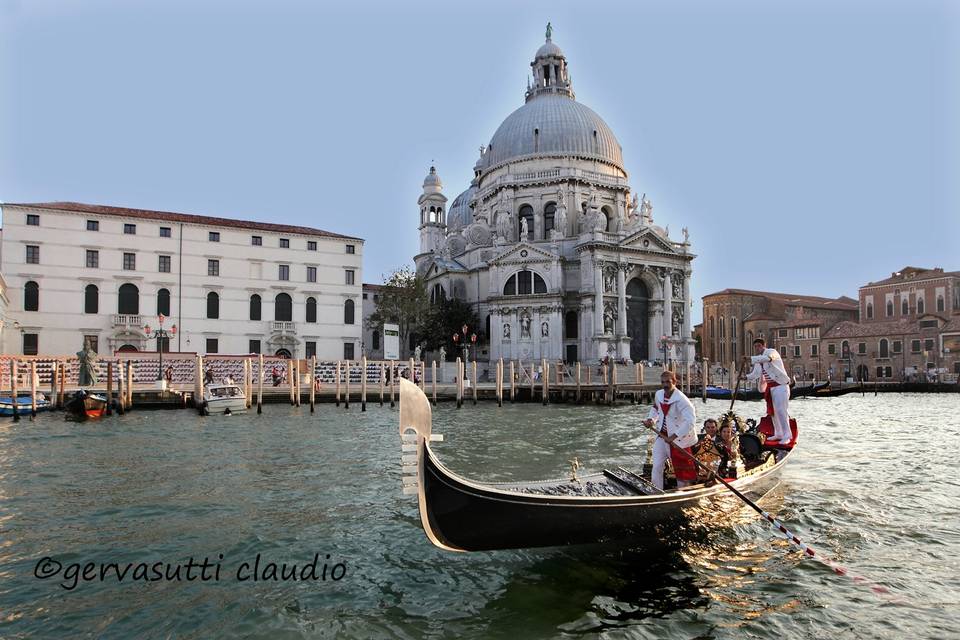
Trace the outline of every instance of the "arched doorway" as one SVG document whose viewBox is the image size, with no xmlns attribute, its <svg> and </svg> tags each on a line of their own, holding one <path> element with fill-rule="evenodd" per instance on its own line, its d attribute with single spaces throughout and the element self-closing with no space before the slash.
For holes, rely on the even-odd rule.
<svg viewBox="0 0 960 640">
<path fill-rule="evenodd" d="M 648 342 L 648 335 L 649 293 L 647 287 L 640 278 L 633 278 L 627 285 L 626 292 L 627 314 L 627 332 L 630 337 L 630 359 L 635 362 L 649 359 Z"/>
<path fill-rule="evenodd" d="M 280 348 L 275 352 L 275 356 L 287 359 L 290 359 L 292 356 L 291 352 L 284 348 Z"/>
<path fill-rule="evenodd" d="M 117 349 L 118 352 L 125 353 L 134 352 L 138 352 L 138 348 L 136 346 L 129 344 L 124 344 Z"/>
</svg>

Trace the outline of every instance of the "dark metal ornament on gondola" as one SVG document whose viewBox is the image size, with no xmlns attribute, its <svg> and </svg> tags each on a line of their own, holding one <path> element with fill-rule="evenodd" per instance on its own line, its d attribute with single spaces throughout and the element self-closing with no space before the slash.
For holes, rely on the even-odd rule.
<svg viewBox="0 0 960 640">
<path fill-rule="evenodd" d="M 676 491 L 659 492 L 644 476 L 622 468 L 578 475 L 576 481 L 568 479 L 505 483 L 483 483 L 464 478 L 446 468 L 434 454 L 431 444 L 443 438 L 432 433 L 432 410 L 428 399 L 414 383 L 400 379 L 400 421 L 404 492 L 416 495 L 422 526 L 429 540 L 437 547 L 451 551 L 473 551 L 596 543 L 624 539 L 636 540 L 659 539 L 663 524 L 686 519 L 685 509 L 722 496 L 727 491 L 722 485 L 696 485 Z M 770 453 L 770 460 L 744 471 L 733 484 L 745 494 L 758 499 L 779 483 L 779 475 L 792 449 L 778 449 Z"/>
</svg>

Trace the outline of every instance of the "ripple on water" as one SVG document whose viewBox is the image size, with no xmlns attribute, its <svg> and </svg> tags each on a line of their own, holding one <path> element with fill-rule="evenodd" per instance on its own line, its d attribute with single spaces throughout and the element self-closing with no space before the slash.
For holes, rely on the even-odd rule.
<svg viewBox="0 0 960 640">
<path fill-rule="evenodd" d="M 98 423 L 70 424 L 50 415 L 0 427 L 0 636 L 60 636 L 346 637 L 367 638 L 476 637 L 533 638 L 596 634 L 632 638 L 804 638 L 829 634 L 841 638 L 949 637 L 956 630 L 952 613 L 960 602 L 960 532 L 960 483 L 936 443 L 958 442 L 960 396 L 889 395 L 794 401 L 793 407 L 803 429 L 801 444 L 779 487 L 762 503 L 813 548 L 909 598 L 909 605 L 887 606 L 867 589 L 808 559 L 734 500 L 699 514 L 657 550 L 620 546 L 450 554 L 431 548 L 421 530 L 414 502 L 400 493 L 396 412 L 372 405 L 366 413 L 323 405 L 313 417 L 305 410 L 270 404 L 263 415 L 200 418 L 189 412 L 137 412 Z M 435 409 L 435 431 L 447 436 L 435 449 L 451 470 L 485 481 L 565 477 L 574 455 L 590 470 L 616 465 L 639 466 L 649 440 L 638 424 L 645 407 L 485 405 L 460 409 L 445 404 Z M 347 563 L 347 578 L 338 582 L 221 582 L 85 583 L 70 592 L 32 577 L 33 565 L 45 554 L 66 562 L 135 562 L 224 556 L 224 571 L 254 560 L 307 563 L 315 555 Z M 700 417 L 725 410 L 725 402 L 697 403 Z M 762 405 L 739 405 L 748 416 Z"/>
</svg>

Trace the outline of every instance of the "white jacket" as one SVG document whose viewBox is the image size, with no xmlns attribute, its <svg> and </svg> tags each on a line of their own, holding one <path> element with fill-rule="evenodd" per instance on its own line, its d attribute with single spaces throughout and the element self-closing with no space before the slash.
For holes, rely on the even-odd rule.
<svg viewBox="0 0 960 640">
<path fill-rule="evenodd" d="M 754 365 L 751 371 L 746 377 L 748 381 L 758 380 L 758 387 L 762 392 L 766 386 L 763 375 L 764 371 L 775 382 L 781 385 L 789 385 L 790 378 L 785 369 L 781 355 L 776 349 L 766 348 L 761 355 L 756 355 L 751 357 L 751 361 Z"/>
<path fill-rule="evenodd" d="M 686 448 L 695 445 L 698 440 L 695 429 L 696 415 L 695 408 L 689 399 L 679 388 L 675 388 L 669 399 L 664 400 L 664 389 L 658 390 L 655 395 L 654 404 L 647 417 L 655 421 L 655 427 L 659 432 L 665 425 L 668 435 L 677 435 L 674 443 L 681 447 Z M 671 406 L 665 421 L 660 406 L 664 402 Z"/>
</svg>

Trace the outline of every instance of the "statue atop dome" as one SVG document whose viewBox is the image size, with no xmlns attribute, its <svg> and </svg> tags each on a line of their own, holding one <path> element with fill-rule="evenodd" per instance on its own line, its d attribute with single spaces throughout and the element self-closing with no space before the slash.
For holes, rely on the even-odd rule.
<svg viewBox="0 0 960 640">
<path fill-rule="evenodd" d="M 552 36 L 552 31 L 553 31 L 551 23 L 548 21 L 546 28 L 546 40 L 551 40 Z"/>
</svg>

